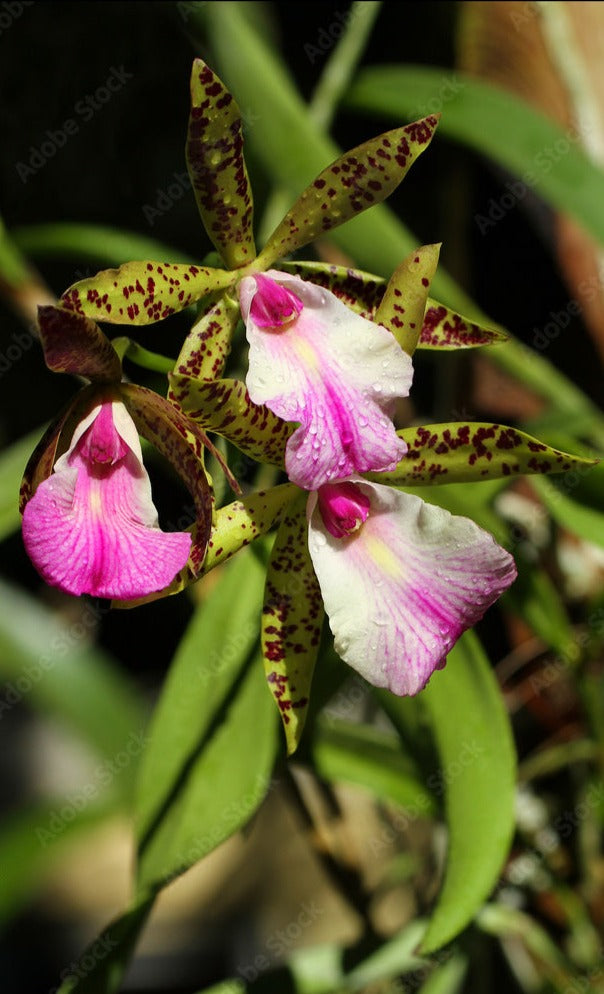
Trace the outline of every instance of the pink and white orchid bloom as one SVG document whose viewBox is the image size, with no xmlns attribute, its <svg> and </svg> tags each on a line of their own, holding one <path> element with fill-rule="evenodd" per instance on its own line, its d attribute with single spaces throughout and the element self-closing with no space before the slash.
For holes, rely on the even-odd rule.
<svg viewBox="0 0 604 994">
<path fill-rule="evenodd" d="M 425 502 L 413 495 L 357 478 L 325 485 L 308 496 L 307 511 L 310 555 L 335 640 L 335 652 L 373 685 L 387 688 L 397 695 L 414 695 L 424 687 L 435 669 L 444 667 L 448 651 L 463 632 L 475 623 L 518 575 L 512 556 L 472 521 Z"/>
<path fill-rule="evenodd" d="M 272 271 L 243 278 L 240 285 L 240 303 L 250 349 L 246 386 L 254 404 L 263 404 L 284 421 L 300 422 L 286 446 L 285 465 L 290 480 L 304 489 L 315 490 L 335 477 L 344 478 L 356 472 L 392 470 L 408 450 L 406 444 L 397 436 L 392 420 L 395 399 L 408 396 L 413 373 L 411 360 L 389 331 L 353 312 L 330 291 L 283 272 Z"/>
<path fill-rule="evenodd" d="M 47 583 L 74 595 L 89 594 L 104 598 L 133 599 L 164 589 L 186 564 L 192 540 L 190 533 L 163 533 L 159 527 L 156 509 L 152 501 L 149 477 L 143 465 L 141 447 L 135 424 L 123 403 L 105 399 L 77 425 L 68 450 L 56 462 L 53 474 L 41 483 L 25 507 L 23 518 L 23 538 L 29 556 Z"/>
</svg>

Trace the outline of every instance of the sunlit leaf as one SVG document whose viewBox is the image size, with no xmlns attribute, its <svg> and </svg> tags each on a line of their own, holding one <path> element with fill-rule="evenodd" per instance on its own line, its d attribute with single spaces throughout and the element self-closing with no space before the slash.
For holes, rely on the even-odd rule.
<svg viewBox="0 0 604 994">
<path fill-rule="evenodd" d="M 449 654 L 445 670 L 435 674 L 423 694 L 423 702 L 430 714 L 441 763 L 440 773 L 435 785 L 444 793 L 449 842 L 444 882 L 421 948 L 422 953 L 432 952 L 451 940 L 470 922 L 493 888 L 507 854 L 514 827 L 515 760 L 514 745 L 509 721 L 500 692 L 480 643 L 473 632 L 466 632 Z"/>
<path fill-rule="evenodd" d="M 573 499 L 571 495 L 573 489 L 572 480 L 567 492 L 561 487 L 557 487 L 549 480 L 535 481 L 536 489 L 553 519 L 561 526 L 567 529 L 586 541 L 604 546 L 604 513 Z"/>
<path fill-rule="evenodd" d="M 207 599 L 199 605 L 176 654 L 150 728 L 150 739 L 141 768 L 137 803 L 138 881 L 140 889 L 160 887 L 203 857 L 247 821 L 267 791 L 278 741 L 273 703 L 266 687 L 259 657 L 251 654 L 257 639 L 261 606 L 263 569 L 253 555 L 244 551 L 224 572 Z"/>
<path fill-rule="evenodd" d="M 258 265 L 268 269 L 277 259 L 289 254 L 387 198 L 403 179 L 413 163 L 431 142 L 439 117 L 432 115 L 423 119 L 380 135 L 347 152 L 320 173 L 299 197 L 267 242 L 258 259 Z"/>
<path fill-rule="evenodd" d="M 594 463 L 554 449 L 516 429 L 496 424 L 475 422 L 442 424 L 401 430 L 397 433 L 408 443 L 408 452 L 393 471 L 367 474 L 369 478 L 381 483 L 400 485 L 437 484 L 467 482 L 524 474 L 563 473 Z"/>
<path fill-rule="evenodd" d="M 386 287 L 384 295 L 374 316 L 374 320 L 390 330 L 405 352 L 412 356 L 421 337 L 428 296 L 428 292 L 438 264 L 440 245 L 421 246 L 410 254 L 394 272 Z"/>
<path fill-rule="evenodd" d="M 293 753 L 299 743 L 306 719 L 311 683 L 318 652 L 324 612 L 321 594 L 308 551 L 308 527 L 305 511 L 307 494 L 300 494 L 291 504 L 282 521 L 273 547 L 267 573 L 262 620 L 262 649 L 267 681 L 281 715 L 289 754 Z"/>
<path fill-rule="evenodd" d="M 129 262 L 116 269 L 108 269 L 74 284 L 66 290 L 60 301 L 64 308 L 100 321 L 129 325 L 147 325 L 161 320 L 186 308 L 211 292 L 225 288 L 232 282 L 234 276 L 226 271 L 185 264 L 150 261 Z"/>
<path fill-rule="evenodd" d="M 382 800 L 386 800 L 402 806 L 422 810 L 426 816 L 434 813 L 436 809 L 434 799 L 419 777 L 417 769 L 408 754 L 403 750 L 398 737 L 367 726 L 323 719 L 316 725 L 311 745 L 313 761 L 320 776 L 327 780 L 351 782 L 363 787 Z"/>
</svg>

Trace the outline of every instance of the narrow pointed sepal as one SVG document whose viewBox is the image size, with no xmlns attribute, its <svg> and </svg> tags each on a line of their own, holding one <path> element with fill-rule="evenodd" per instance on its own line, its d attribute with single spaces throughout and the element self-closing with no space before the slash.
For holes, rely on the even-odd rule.
<svg viewBox="0 0 604 994">
<path fill-rule="evenodd" d="M 407 452 L 394 471 L 367 474 L 368 478 L 380 483 L 398 486 L 467 482 L 518 475 L 559 473 L 595 464 L 594 460 L 588 460 L 559 451 L 514 428 L 488 423 L 450 423 L 403 429 L 397 433 L 408 445 Z"/>
<path fill-rule="evenodd" d="M 508 336 L 497 330 L 484 327 L 464 317 L 435 300 L 428 298 L 421 334 L 417 347 L 422 349 L 449 350 L 472 348 L 499 344 L 508 340 Z"/>
<path fill-rule="evenodd" d="M 440 244 L 432 244 L 419 248 L 410 254 L 397 268 L 388 283 L 383 297 L 375 314 L 375 321 L 390 330 L 401 347 L 408 355 L 412 356 L 416 348 L 422 332 L 425 310 L 430 286 L 438 265 Z"/>
<path fill-rule="evenodd" d="M 46 364 L 52 371 L 80 375 L 98 383 L 119 383 L 121 376 L 121 364 L 118 356 L 107 338 L 92 320 L 61 307 L 52 305 L 45 305 L 38 308 L 38 321 L 41 341 Z"/>
<path fill-rule="evenodd" d="M 195 59 L 191 76 L 191 108 L 186 149 L 187 165 L 199 211 L 209 237 L 229 268 L 234 269 L 251 262 L 255 256 L 253 233 L 253 200 L 243 154 L 243 141 L 241 113 L 234 98 L 221 81 L 201 59 Z"/>
<path fill-rule="evenodd" d="M 280 520 L 285 510 L 296 494 L 297 490 L 292 484 L 284 484 L 265 491 L 258 491 L 249 496 L 226 505 L 216 511 L 214 524 L 204 565 L 205 573 L 229 559 L 242 548 L 263 535 L 267 534 Z"/>
<path fill-rule="evenodd" d="M 272 234 L 258 259 L 259 269 L 269 268 L 274 262 L 307 244 L 388 197 L 404 178 L 412 164 L 430 143 L 438 122 L 438 115 L 432 115 L 424 119 L 380 135 L 347 152 L 325 169 L 301 195 Z"/>
<path fill-rule="evenodd" d="M 173 373 L 169 378 L 172 397 L 191 420 L 206 430 L 214 432 L 229 440 L 246 455 L 257 461 L 283 466 L 287 441 L 295 430 L 295 425 L 284 421 L 271 412 L 266 406 L 252 403 L 245 384 L 239 380 L 227 379 L 204 382 Z"/>
<path fill-rule="evenodd" d="M 280 526 L 273 548 L 267 574 L 262 622 L 261 642 L 267 680 L 280 712 L 285 732 L 288 754 L 292 754 L 299 744 L 307 714 L 311 682 L 317 657 L 324 614 L 321 594 L 308 551 L 307 536 L 308 527 L 305 514 L 306 494 L 299 494 L 290 505 Z"/>
<path fill-rule="evenodd" d="M 174 370 L 178 374 L 202 380 L 216 380 L 221 376 L 230 351 L 232 337 L 239 319 L 239 306 L 226 295 L 222 295 L 218 301 L 200 315 L 192 326 L 174 366 Z"/>
<path fill-rule="evenodd" d="M 184 415 L 168 401 L 151 390 L 132 384 L 123 384 L 121 388 L 122 399 L 140 434 L 153 444 L 156 449 L 168 460 L 189 491 L 194 501 L 196 517 L 188 565 L 194 577 L 199 573 L 205 556 L 211 532 L 213 511 L 213 495 L 203 464 L 204 448 L 208 446 L 205 434 L 196 426 L 189 423 Z"/>
<path fill-rule="evenodd" d="M 127 263 L 117 269 L 104 270 L 69 287 L 60 300 L 64 308 L 79 314 L 110 323 L 137 326 L 152 324 L 183 310 L 211 292 L 225 288 L 233 279 L 233 275 L 224 270 L 207 268 L 196 265 L 149 261 Z"/>
</svg>

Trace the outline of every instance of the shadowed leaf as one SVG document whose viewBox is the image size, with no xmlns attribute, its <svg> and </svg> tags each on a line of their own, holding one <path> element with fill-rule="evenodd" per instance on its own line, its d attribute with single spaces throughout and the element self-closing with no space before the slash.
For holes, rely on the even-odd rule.
<svg viewBox="0 0 604 994">
<path fill-rule="evenodd" d="M 187 165 L 199 211 L 209 237 L 229 268 L 234 269 L 254 260 L 255 250 L 252 227 L 253 213 L 252 195 L 243 154 L 242 119 L 237 103 L 221 81 L 201 59 L 195 59 L 191 77 L 191 109 L 186 147 Z"/>
<path fill-rule="evenodd" d="M 292 503 L 279 529 L 272 551 L 267 573 L 262 622 L 262 650 L 267 680 L 281 715 L 289 754 L 293 753 L 299 744 L 307 714 L 311 681 L 317 657 L 324 614 L 321 593 L 311 562 L 307 542 L 308 527 L 305 511 L 307 494 L 300 494 Z"/>
<path fill-rule="evenodd" d="M 400 183 L 415 160 L 431 142 L 439 117 L 432 115 L 424 119 L 382 134 L 344 154 L 319 174 L 300 196 L 268 240 L 258 259 L 258 265 L 268 269 L 277 259 L 289 254 L 387 198 Z"/>
<path fill-rule="evenodd" d="M 62 295 L 61 302 L 63 307 L 76 313 L 110 323 L 130 325 L 145 325 L 157 322 L 186 308 L 211 292 L 228 286 L 234 277 L 226 271 L 193 265 L 151 261 L 129 262 L 117 269 L 103 270 L 94 276 L 75 283 Z"/>
</svg>

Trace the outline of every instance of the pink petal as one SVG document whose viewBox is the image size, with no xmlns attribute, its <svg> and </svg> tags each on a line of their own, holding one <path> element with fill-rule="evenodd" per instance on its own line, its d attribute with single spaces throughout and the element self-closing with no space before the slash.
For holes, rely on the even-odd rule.
<svg viewBox="0 0 604 994">
<path fill-rule="evenodd" d="M 309 524 L 309 549 L 339 655 L 375 686 L 386 687 L 398 695 L 414 695 L 424 687 L 434 670 L 445 665 L 446 655 L 463 631 L 475 624 L 517 576 L 513 558 L 473 522 L 426 503 L 415 496 L 357 478 L 353 481 L 362 495 L 370 499 L 369 517 L 354 534 L 340 538 L 334 537 L 323 520 L 317 494 L 310 494 L 307 509 Z"/>
<path fill-rule="evenodd" d="M 187 533 L 165 533 L 160 530 L 151 495 L 150 481 L 142 463 L 140 444 L 135 427 L 123 404 L 106 402 L 94 409 L 75 431 L 70 448 L 56 463 L 53 474 L 39 486 L 25 508 L 23 518 L 23 537 L 28 554 L 46 582 L 69 593 L 79 595 L 85 593 L 104 598 L 133 599 L 164 589 L 187 562 L 192 537 Z"/>
<path fill-rule="evenodd" d="M 412 378 L 412 361 L 387 330 L 353 312 L 329 291 L 285 273 L 271 271 L 263 276 L 243 278 L 240 287 L 240 300 L 250 346 L 247 385 L 253 403 L 264 404 L 281 419 L 301 423 L 288 442 L 286 450 L 286 469 L 291 481 L 306 489 L 316 489 L 331 479 L 344 478 L 356 472 L 394 468 L 406 452 L 406 444 L 397 437 L 391 416 L 395 398 L 408 396 Z M 291 303 L 287 316 L 275 292 L 269 299 L 266 287 L 271 279 L 289 295 L 303 304 L 301 312 Z M 256 323 L 253 315 L 261 313 L 263 322 L 267 312 L 283 314 L 282 324 L 270 327 Z M 256 305 L 256 295 L 261 294 L 262 307 Z"/>
</svg>

